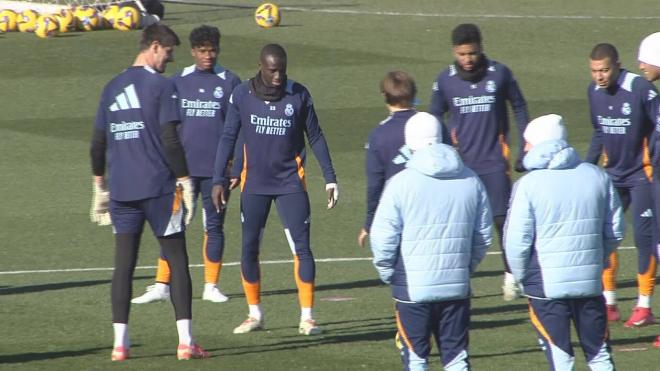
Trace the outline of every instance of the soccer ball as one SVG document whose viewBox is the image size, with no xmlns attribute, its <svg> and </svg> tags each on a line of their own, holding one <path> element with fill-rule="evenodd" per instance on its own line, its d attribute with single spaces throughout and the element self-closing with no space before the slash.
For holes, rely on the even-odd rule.
<svg viewBox="0 0 660 371">
<path fill-rule="evenodd" d="M 138 10 L 133 7 L 129 6 L 125 6 L 120 8 L 115 19 L 114 28 L 122 31 L 126 31 L 138 28 L 140 24 L 140 20 L 141 16 Z"/>
<path fill-rule="evenodd" d="M 20 32 L 34 32 L 36 26 L 36 22 L 39 16 L 37 12 L 33 10 L 28 9 L 23 11 L 17 18 L 17 27 Z"/>
<path fill-rule="evenodd" d="M 36 28 L 34 32 L 38 37 L 43 38 L 48 38 L 53 37 L 59 33 L 59 25 L 55 16 L 49 15 L 41 15 L 37 20 L 36 24 Z"/>
<path fill-rule="evenodd" d="M 281 14 L 278 6 L 272 3 L 262 3 L 255 11 L 255 16 L 254 14 L 255 21 L 260 27 L 265 28 L 270 28 L 278 26 L 281 20 Z"/>
<path fill-rule="evenodd" d="M 105 9 L 102 14 L 102 18 L 103 18 L 105 24 L 104 26 L 108 28 L 113 28 L 115 22 L 120 8 L 118 5 L 114 4 L 105 8 Z"/>
<path fill-rule="evenodd" d="M 17 14 L 11 10 L 2 10 L 0 13 L 0 32 L 7 32 L 16 31 L 17 27 Z"/>
<path fill-rule="evenodd" d="M 78 25 L 81 30 L 87 31 L 91 31 L 99 27 L 100 21 L 98 13 L 96 9 L 92 7 L 79 7 L 74 11 L 74 15 L 77 19 Z"/>
<path fill-rule="evenodd" d="M 75 30 L 76 28 L 76 19 L 73 13 L 73 9 L 62 9 L 59 13 L 54 15 L 59 25 L 59 32 L 63 33 Z"/>
</svg>

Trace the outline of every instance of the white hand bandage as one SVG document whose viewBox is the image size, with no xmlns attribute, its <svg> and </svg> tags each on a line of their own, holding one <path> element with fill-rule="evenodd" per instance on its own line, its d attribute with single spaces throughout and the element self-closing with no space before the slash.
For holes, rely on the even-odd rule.
<svg viewBox="0 0 660 371">
<path fill-rule="evenodd" d="M 328 203 L 327 208 L 330 209 L 332 208 L 337 204 L 339 196 L 339 188 L 337 183 L 328 183 L 325 188 L 328 194 Z"/>
<path fill-rule="evenodd" d="M 109 209 L 109 192 L 104 184 L 100 185 L 94 182 L 93 187 L 93 191 L 92 204 L 90 212 L 90 218 L 93 223 L 96 223 L 100 226 L 112 225 Z"/>
<path fill-rule="evenodd" d="M 182 197 L 183 205 L 186 211 L 185 220 L 185 224 L 189 225 L 191 222 L 195 213 L 195 205 L 194 192 L 192 180 L 188 177 L 182 177 L 177 179 L 177 187 L 181 192 Z"/>
</svg>

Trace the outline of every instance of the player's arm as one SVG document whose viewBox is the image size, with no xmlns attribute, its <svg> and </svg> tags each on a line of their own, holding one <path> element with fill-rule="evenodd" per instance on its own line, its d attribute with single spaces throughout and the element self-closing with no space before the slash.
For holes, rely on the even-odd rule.
<svg viewBox="0 0 660 371">
<path fill-rule="evenodd" d="M 219 212 L 224 209 L 226 204 L 225 193 L 225 189 L 227 182 L 227 174 L 226 170 L 229 162 L 232 157 L 237 139 L 241 128 L 241 122 L 239 109 L 237 103 L 234 99 L 238 99 L 233 91 L 230 97 L 223 133 L 216 152 L 216 157 L 214 167 L 212 199 L 216 208 Z"/>
<path fill-rule="evenodd" d="M 90 211 L 90 218 L 92 222 L 101 225 L 111 225 L 111 220 L 109 210 L 109 191 L 104 178 L 106 162 L 107 139 L 105 129 L 105 111 L 102 102 L 98 109 L 90 146 L 90 155 L 92 172 L 93 190 L 92 205 Z M 100 101 L 103 102 L 103 97 Z"/>
<path fill-rule="evenodd" d="M 510 102 L 518 131 L 518 148 L 519 146 L 518 155 L 515 164 L 515 170 L 519 172 L 525 171 L 522 161 L 524 157 L 524 152 L 525 142 L 523 134 L 529 121 L 529 116 L 526 101 L 516 80 L 510 70 L 508 70 L 508 81 L 506 89 L 506 99 Z"/>
<path fill-rule="evenodd" d="M 432 88 L 431 101 L 429 108 L 430 113 L 434 115 L 442 124 L 441 128 L 442 130 L 442 143 L 449 145 L 453 145 L 449 130 L 445 122 L 444 116 L 448 109 L 447 101 L 446 99 L 440 83 L 440 76 L 434 83 Z"/>
<path fill-rule="evenodd" d="M 327 143 L 320 126 L 318 122 L 318 118 L 315 111 L 312 99 L 306 91 L 305 98 L 303 103 L 305 106 L 305 131 L 311 148 L 320 165 L 326 184 L 326 190 L 328 194 L 328 209 L 334 208 L 338 200 L 339 192 L 335 171 L 332 162 Z"/>
<path fill-rule="evenodd" d="M 364 247 L 368 233 L 369 233 L 373 220 L 385 183 L 385 169 L 378 156 L 378 150 L 370 136 L 369 145 L 366 152 L 365 168 L 365 172 L 367 179 L 366 195 L 367 199 L 366 204 L 366 219 L 362 230 L 359 235 L 358 242 L 361 247 Z"/>
<path fill-rule="evenodd" d="M 470 271 L 471 273 L 475 272 L 477 267 L 484 257 L 485 257 L 486 251 L 492 243 L 492 221 L 493 221 L 489 198 L 484 186 L 475 174 L 475 179 L 478 183 L 478 195 L 479 199 L 476 218 L 475 219 L 472 242 L 472 250 L 470 266 Z"/>
<path fill-rule="evenodd" d="M 593 105 L 590 98 L 590 112 L 591 122 L 593 127 L 593 131 L 592 136 L 584 161 L 594 164 L 598 164 L 599 159 L 602 152 L 603 144 L 603 134 L 602 129 L 598 122 L 597 118 L 593 110 Z"/>
<path fill-rule="evenodd" d="M 515 183 L 512 193 L 511 202 L 507 219 L 504 230 L 504 246 L 506 253 L 506 258 L 513 274 L 517 281 L 521 282 L 525 275 L 528 268 L 531 252 L 535 237 L 535 222 L 532 208 L 526 193 L 526 188 L 522 182 L 524 178 Z"/>
<path fill-rule="evenodd" d="M 610 178 L 605 175 L 607 183 L 607 196 L 606 215 L 604 219 L 603 235 L 604 247 L 604 263 L 607 264 L 610 253 L 616 249 L 623 239 L 625 230 L 624 213 L 618 194 Z"/>
<path fill-rule="evenodd" d="M 402 191 L 398 184 L 393 182 L 386 187 L 376 211 L 370 233 L 370 244 L 373 254 L 373 263 L 382 281 L 386 283 L 390 283 L 394 272 L 394 268 L 398 258 L 403 228 L 403 222 L 400 211 L 398 197 Z"/>
</svg>

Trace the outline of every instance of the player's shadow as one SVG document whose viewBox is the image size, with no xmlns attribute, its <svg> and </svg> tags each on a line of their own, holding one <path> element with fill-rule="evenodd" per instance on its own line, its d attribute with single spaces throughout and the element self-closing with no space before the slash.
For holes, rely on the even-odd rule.
<svg viewBox="0 0 660 371">
<path fill-rule="evenodd" d="M 501 276 L 503 272 L 499 271 L 477 271 L 472 275 L 472 279 L 473 278 L 494 277 Z"/>
<path fill-rule="evenodd" d="M 385 285 L 381 280 L 375 279 L 368 280 L 354 281 L 340 283 L 328 284 L 321 285 L 315 286 L 315 292 L 319 292 L 337 290 L 341 290 L 376 287 Z M 290 289 L 273 290 L 263 291 L 262 296 L 280 295 L 297 294 L 297 288 L 292 288 Z M 245 296 L 243 294 L 239 296 Z"/>
<path fill-rule="evenodd" d="M 38 292 L 61 290 L 94 286 L 101 285 L 106 285 L 111 283 L 111 279 L 106 279 L 102 280 L 77 281 L 53 283 L 33 285 L 12 287 L 6 287 L 0 288 L 0 296 L 6 295 L 23 294 L 28 294 Z M 153 278 L 153 276 L 141 276 L 136 278 Z"/>
<path fill-rule="evenodd" d="M 522 324 L 528 321 L 526 318 L 518 318 L 512 319 L 489 321 L 472 320 L 470 324 L 470 330 L 476 330 L 489 329 L 509 326 Z"/>
<path fill-rule="evenodd" d="M 0 355 L 0 364 L 25 363 L 35 361 L 53 360 L 59 358 L 66 358 L 83 356 L 95 354 L 99 351 L 109 349 L 106 347 L 101 348 L 91 348 L 79 350 L 69 350 L 45 352 L 33 352 L 4 355 Z"/>
<path fill-rule="evenodd" d="M 614 346 L 618 346 L 634 344 L 638 344 L 642 346 L 652 348 L 651 343 L 655 340 L 655 336 L 646 336 L 642 337 L 627 338 L 615 339 L 610 339 L 610 345 Z"/>
<path fill-rule="evenodd" d="M 514 304 L 500 305 L 489 307 L 476 308 L 472 308 L 471 313 L 473 315 L 485 315 L 502 313 L 511 312 L 522 312 L 527 313 L 528 309 L 528 305 L 522 303 L 520 304 Z"/>
<path fill-rule="evenodd" d="M 508 356 L 517 354 L 538 353 L 543 352 L 539 347 L 529 348 L 521 349 L 513 351 L 496 353 L 478 353 L 470 352 L 470 358 L 484 358 L 504 356 Z"/>
</svg>

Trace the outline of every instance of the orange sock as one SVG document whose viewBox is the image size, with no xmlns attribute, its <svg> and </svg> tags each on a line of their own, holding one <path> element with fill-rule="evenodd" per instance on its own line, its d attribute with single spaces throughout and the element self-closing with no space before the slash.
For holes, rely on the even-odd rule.
<svg viewBox="0 0 660 371">
<path fill-rule="evenodd" d="M 609 267 L 604 269 L 602 275 L 602 279 L 604 291 L 616 291 L 616 277 L 618 269 L 618 253 L 615 251 L 610 254 L 609 259 Z"/>
<path fill-rule="evenodd" d="M 205 279 L 205 283 L 217 284 L 219 278 L 222 265 L 222 259 L 218 262 L 214 262 L 209 260 L 206 253 L 207 249 L 208 238 L 208 234 L 206 232 L 204 235 L 203 249 L 204 269 Z"/>
<path fill-rule="evenodd" d="M 244 291 L 248 305 L 256 305 L 260 304 L 260 281 L 253 283 L 250 282 L 245 279 L 241 273 L 241 279 Z"/>
<path fill-rule="evenodd" d="M 656 257 L 652 254 L 649 258 L 649 263 L 648 268 L 646 272 L 639 274 L 638 272 L 637 277 L 639 295 L 649 296 L 653 295 L 656 277 L 657 263 Z"/>
<path fill-rule="evenodd" d="M 170 282 L 170 278 L 171 274 L 169 266 L 167 261 L 161 258 L 158 259 L 158 264 L 156 276 L 156 282 L 159 282 L 169 284 Z"/>
<path fill-rule="evenodd" d="M 314 282 L 305 282 L 301 280 L 298 274 L 299 270 L 299 260 L 297 256 L 294 256 L 294 275 L 298 291 L 299 303 L 301 308 L 312 308 L 314 300 Z"/>
</svg>

